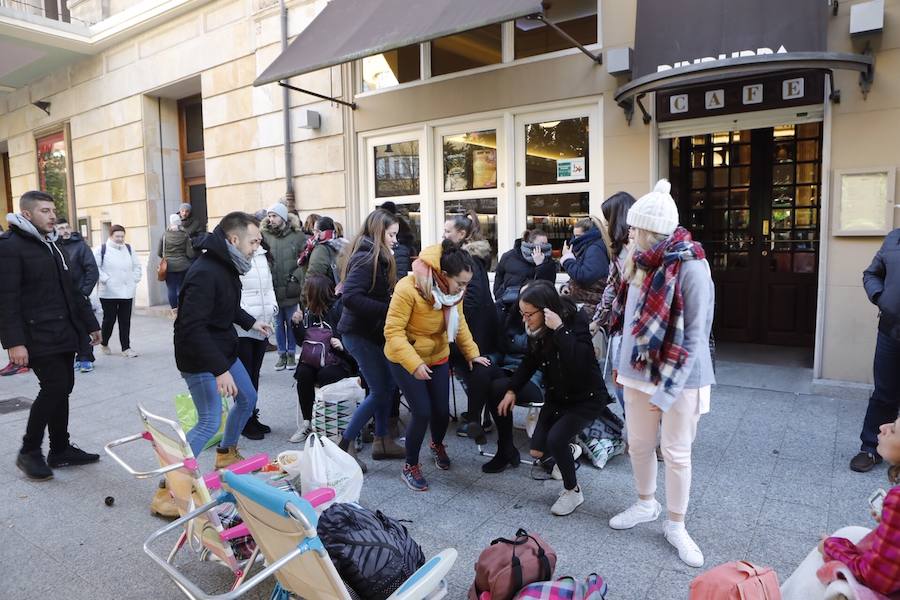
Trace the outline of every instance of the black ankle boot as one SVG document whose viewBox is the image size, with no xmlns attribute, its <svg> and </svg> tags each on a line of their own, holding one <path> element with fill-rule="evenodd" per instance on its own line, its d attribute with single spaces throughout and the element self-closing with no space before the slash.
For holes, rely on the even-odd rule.
<svg viewBox="0 0 900 600">
<path fill-rule="evenodd" d="M 497 454 L 488 462 L 484 464 L 481 468 L 484 473 L 498 473 L 503 471 L 508 467 L 518 467 L 521 459 L 518 451 L 514 448 L 502 451 L 498 448 Z"/>
<path fill-rule="evenodd" d="M 264 439 L 264 432 L 259 428 L 259 423 L 253 415 L 245 425 L 242 431 L 242 435 L 247 438 L 253 440 L 260 440 Z"/>
<path fill-rule="evenodd" d="M 257 428 L 264 434 L 271 433 L 271 428 L 264 424 L 259 421 L 259 409 L 254 409 L 251 419 L 255 421 Z"/>
</svg>

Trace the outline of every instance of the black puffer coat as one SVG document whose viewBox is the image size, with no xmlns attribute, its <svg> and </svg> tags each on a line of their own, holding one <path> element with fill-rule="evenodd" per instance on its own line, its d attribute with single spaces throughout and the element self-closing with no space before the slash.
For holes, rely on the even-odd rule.
<svg viewBox="0 0 900 600">
<path fill-rule="evenodd" d="M 79 232 L 73 232 L 68 240 L 59 239 L 57 243 L 66 251 L 68 259 L 69 273 L 80 293 L 84 296 L 90 296 L 99 279 L 99 272 L 92 249 L 85 243 Z"/>
<path fill-rule="evenodd" d="M 343 311 L 338 327 L 339 333 L 363 336 L 376 344 L 383 345 L 385 341 L 383 332 L 391 295 L 392 287 L 388 279 L 390 257 L 381 256 L 373 283 L 373 242 L 365 238 L 360 247 L 349 259 L 346 277 L 343 282 L 342 298 L 343 304 Z"/>
<path fill-rule="evenodd" d="M 595 355 L 587 317 L 570 305 L 570 316 L 564 317 L 563 325 L 554 331 L 547 331 L 543 337 L 529 340 L 528 352 L 510 380 L 509 389 L 517 392 L 528 382 L 536 370 L 540 369 L 543 373 L 543 381 L 546 401 L 552 409 L 560 411 L 571 411 L 585 418 L 593 419 L 600 415 L 604 407 L 611 402 Z"/>
<path fill-rule="evenodd" d="M 204 252 L 191 266 L 186 275 L 179 296 L 179 310 L 174 326 L 174 341 L 176 365 L 181 372 L 192 373 L 210 372 L 217 377 L 228 370 L 237 358 L 238 336 L 233 324 L 249 331 L 253 326 L 256 320 L 240 306 L 242 287 L 238 271 L 231 261 L 224 233 L 218 226 L 194 246 Z"/>
<path fill-rule="evenodd" d="M 76 289 L 69 272 L 69 259 L 56 244 L 42 241 L 26 230 L 10 224 L 9 230 L 0 236 L 0 341 L 5 349 L 25 345 L 31 357 L 62 353 L 74 353 L 79 349 L 79 340 L 100 329 L 87 298 Z"/>
<path fill-rule="evenodd" d="M 554 283 L 558 267 L 556 261 L 549 257 L 539 266 L 527 261 L 521 253 L 522 239 L 517 239 L 514 244 L 514 248 L 503 254 L 496 269 L 493 288 L 495 301 L 500 301 L 503 295 L 503 291 L 508 287 L 520 287 L 528 281 L 542 279 Z"/>
</svg>

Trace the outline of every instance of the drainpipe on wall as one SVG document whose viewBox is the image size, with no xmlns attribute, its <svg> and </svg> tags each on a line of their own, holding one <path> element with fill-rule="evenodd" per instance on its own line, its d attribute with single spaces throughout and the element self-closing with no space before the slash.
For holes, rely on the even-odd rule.
<svg viewBox="0 0 900 600">
<path fill-rule="evenodd" d="M 288 210 L 295 210 L 295 201 L 293 187 L 293 174 L 291 140 L 291 129 L 290 108 L 289 89 L 282 86 L 283 112 L 283 127 L 285 167 L 285 180 L 286 184 L 285 199 Z M 285 0 L 280 0 L 281 22 L 281 37 L 282 53 L 287 49 L 288 27 L 288 12 L 285 4 Z"/>
</svg>

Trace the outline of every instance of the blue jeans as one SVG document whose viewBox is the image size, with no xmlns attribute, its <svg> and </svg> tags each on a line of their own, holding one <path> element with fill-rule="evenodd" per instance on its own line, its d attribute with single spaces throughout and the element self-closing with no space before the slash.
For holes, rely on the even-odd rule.
<svg viewBox="0 0 900 600">
<path fill-rule="evenodd" d="M 417 380 L 401 365 L 390 362 L 390 369 L 409 404 L 411 415 L 410 423 L 407 427 L 405 443 L 407 465 L 415 465 L 419 463 L 419 455 L 429 423 L 431 427 L 431 438 L 434 443 L 441 444 L 445 436 L 449 422 L 449 363 L 429 367 L 432 369 L 431 380 Z"/>
<path fill-rule="evenodd" d="M 177 308 L 178 304 L 178 297 L 182 286 L 186 271 L 180 272 L 167 272 L 166 275 L 165 282 L 167 287 L 168 299 L 171 308 Z"/>
<path fill-rule="evenodd" d="M 198 456 L 208 442 L 217 432 L 221 423 L 222 403 L 217 387 L 215 377 L 211 372 L 199 373 L 182 373 L 181 374 L 187 384 L 198 413 L 198 423 L 186 435 L 194 455 Z M 228 415 L 220 447 L 226 448 L 236 446 L 240 435 L 246 423 L 252 414 L 257 402 L 257 394 L 246 369 L 239 359 L 234 361 L 229 371 L 238 389 L 238 394 Z"/>
<path fill-rule="evenodd" d="M 383 347 L 362 336 L 346 333 L 342 337 L 342 342 L 356 361 L 369 389 L 369 393 L 354 413 L 348 426 L 343 435 L 344 440 L 353 441 L 368 421 L 374 416 L 375 420 L 375 436 L 387 437 L 389 416 L 395 392 L 397 386 L 389 371 L 389 362 L 384 354 Z"/>
<path fill-rule="evenodd" d="M 876 347 L 874 359 L 874 389 L 869 401 L 861 435 L 861 451 L 876 453 L 878 431 L 881 425 L 896 421 L 900 407 L 900 342 L 879 331 L 877 335 Z"/>
<path fill-rule="evenodd" d="M 277 350 L 279 354 L 290 353 L 295 355 L 296 349 L 296 343 L 292 328 L 291 318 L 298 308 L 297 304 L 284 307 L 279 306 L 279 310 L 275 317 L 275 327 Z"/>
</svg>

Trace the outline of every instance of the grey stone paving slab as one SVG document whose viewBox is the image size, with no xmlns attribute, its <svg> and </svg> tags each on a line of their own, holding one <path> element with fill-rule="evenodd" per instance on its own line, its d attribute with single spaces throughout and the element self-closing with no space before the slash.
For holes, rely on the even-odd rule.
<svg viewBox="0 0 900 600">
<path fill-rule="evenodd" d="M 865 499 L 874 488 L 887 486 L 883 466 L 867 474 L 851 473 L 846 466 L 859 447 L 858 432 L 866 402 L 796 393 L 805 383 L 768 382 L 782 391 L 723 385 L 713 391 L 712 412 L 701 419 L 693 454 L 693 487 L 687 526 L 705 553 L 708 567 L 741 557 L 772 566 L 785 578 L 817 541 L 819 534 L 850 524 L 871 525 Z M 473 441 L 457 437 L 452 423 L 445 439 L 454 467 L 445 473 L 436 469 L 423 450 L 423 469 L 433 488 L 423 495 L 409 491 L 399 479 L 399 461 L 372 462 L 368 447 L 360 455 L 370 466 L 360 502 L 405 520 L 427 555 L 451 546 L 458 549 L 460 558 L 448 577 L 452 599 L 464 599 L 478 554 L 496 537 L 512 536 L 519 526 L 542 534 L 559 554 L 557 573 L 583 577 L 595 570 L 610 582 L 610 599 L 687 599 L 689 581 L 701 571 L 684 566 L 662 536 L 664 517 L 626 532 L 609 530 L 608 519 L 636 499 L 629 458 L 617 456 L 601 471 L 584 463 L 577 473 L 587 501 L 571 517 L 554 517 L 548 510 L 562 486 L 558 481 L 535 481 L 527 464 L 496 475 L 481 474 L 480 465 L 488 460 L 478 455 Z M 182 595 L 140 549 L 144 539 L 164 523 L 147 511 L 156 482 L 134 480 L 105 456 L 99 465 L 57 470 L 56 479 L 45 483 L 26 482 L 13 464 L 28 413 L 14 413 L 0 417 L 0 505 L 0 562 L 17 566 L 0 585 L 0 598 L 30 599 L 131 598 L 176 599 Z M 171 320 L 135 315 L 133 327 L 138 359 L 98 355 L 96 372 L 77 375 L 71 406 L 71 439 L 87 450 L 98 451 L 109 440 L 140 431 L 136 405 L 173 418 L 173 395 L 186 390 L 171 354 Z M 261 374 L 260 418 L 274 430 L 263 442 L 241 441 L 242 451 L 275 453 L 299 447 L 286 441 L 296 428 L 296 392 L 290 372 L 275 372 L 271 353 Z M 209 591 L 224 591 L 230 582 L 228 573 L 215 564 L 197 564 L 187 553 L 176 562 Z M 0 379 L 3 395 L 35 396 L 38 383 L 32 374 Z M 122 452 L 138 464 L 153 465 L 149 451 L 138 446 Z M 727 366 L 736 382 L 752 382 L 758 373 Z M 516 444 L 526 458 L 529 438 L 516 429 Z M 657 498 L 665 503 L 664 467 L 660 464 Z M 202 467 L 212 469 L 214 455 L 207 451 L 198 458 Z M 247 597 L 266 599 L 271 588 L 269 584 Z M 106 494 L 117 498 L 112 508 L 102 504 Z M 465 395 L 458 390 L 458 409 L 465 410 Z M 494 450 L 496 435 L 490 433 L 488 450 Z"/>
</svg>

